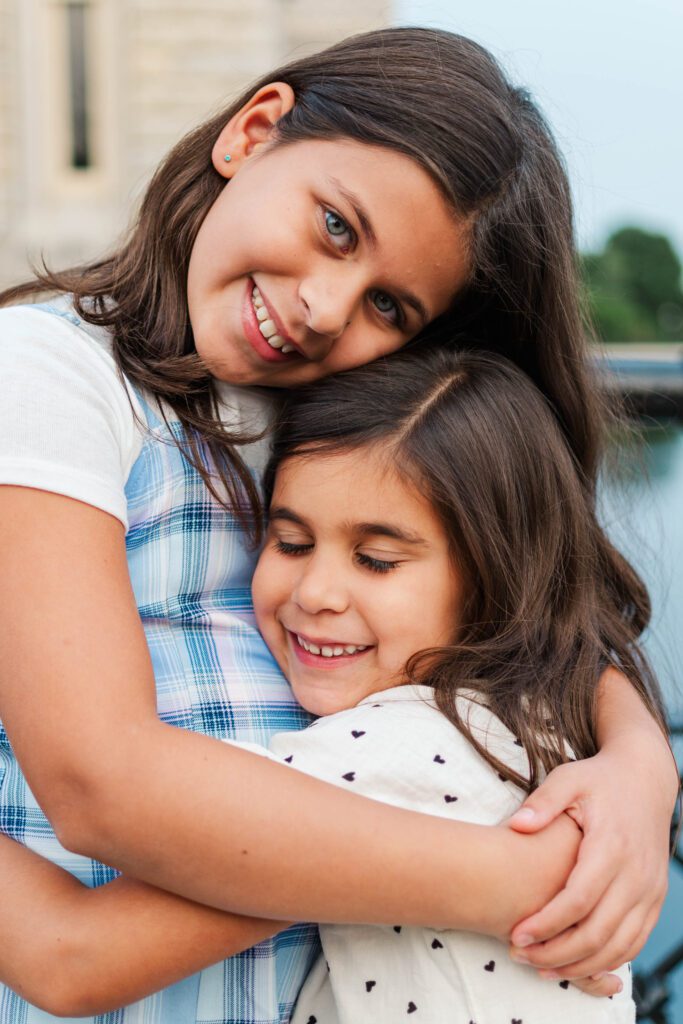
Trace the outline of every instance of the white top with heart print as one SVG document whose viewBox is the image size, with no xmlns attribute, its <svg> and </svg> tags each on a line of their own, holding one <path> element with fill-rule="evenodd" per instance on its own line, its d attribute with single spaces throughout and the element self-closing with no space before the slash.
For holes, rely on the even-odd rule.
<svg viewBox="0 0 683 1024">
<path fill-rule="evenodd" d="M 397 926 L 391 927 L 345 925 L 321 925 L 323 954 L 309 975 L 298 1001 L 291 1024 L 397 1024 L 404 1019 L 418 1024 L 631 1024 L 636 1020 L 628 965 L 619 971 L 625 989 L 612 999 L 592 997 L 567 984 L 542 980 L 533 969 L 511 962 L 505 946 L 492 938 L 459 931 Z M 503 780 L 435 706 L 432 689 L 425 686 L 400 686 L 370 696 L 353 708 L 321 719 L 300 733 L 281 733 L 272 738 L 270 752 L 295 768 L 361 794 L 408 809 L 481 824 L 498 824 L 517 810 L 525 795 L 517 786 Z M 528 771 L 527 756 L 514 737 L 489 710 L 462 694 L 459 707 L 477 738 L 498 758 L 525 775 Z"/>
</svg>

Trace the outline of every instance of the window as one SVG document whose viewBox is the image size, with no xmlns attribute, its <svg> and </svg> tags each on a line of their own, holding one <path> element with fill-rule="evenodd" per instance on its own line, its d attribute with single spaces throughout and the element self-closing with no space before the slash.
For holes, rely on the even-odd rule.
<svg viewBox="0 0 683 1024">
<path fill-rule="evenodd" d="M 90 92 L 88 78 L 87 28 L 88 6 L 86 2 L 68 2 L 66 6 L 68 57 L 68 82 L 69 90 L 68 105 L 70 136 L 70 154 L 71 166 L 76 169 L 84 169 L 90 167 L 92 162 L 90 128 Z"/>
</svg>

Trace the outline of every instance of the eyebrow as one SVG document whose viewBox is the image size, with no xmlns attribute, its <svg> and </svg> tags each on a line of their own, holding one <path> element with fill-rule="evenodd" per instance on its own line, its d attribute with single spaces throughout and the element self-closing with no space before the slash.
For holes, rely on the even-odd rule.
<svg viewBox="0 0 683 1024">
<path fill-rule="evenodd" d="M 307 528 L 307 524 L 304 519 L 299 516 L 290 509 L 283 506 L 275 506 L 270 509 L 268 515 L 270 521 L 276 520 L 283 520 Z"/>
<path fill-rule="evenodd" d="M 391 538 L 415 546 L 426 546 L 428 542 L 417 534 L 401 528 L 392 524 L 372 522 L 352 523 L 352 529 L 362 536 L 377 536 Z M 304 528 L 309 528 L 307 522 L 300 516 L 292 510 L 283 506 L 276 506 L 271 509 L 269 515 L 270 521 L 277 520 L 289 522 Z"/>
<path fill-rule="evenodd" d="M 329 182 L 350 205 L 360 225 L 362 233 L 371 248 L 376 250 L 378 243 L 377 236 L 369 216 L 357 194 L 348 189 L 335 176 L 329 176 Z M 430 320 L 425 304 L 413 293 L 404 289 L 397 288 L 391 290 L 395 292 L 397 298 L 406 305 L 410 306 L 416 313 L 421 322 L 423 328 Z"/>
<path fill-rule="evenodd" d="M 427 541 L 418 535 L 392 524 L 367 522 L 369 523 L 363 523 L 355 524 L 355 528 L 359 534 L 367 536 L 380 536 L 395 539 L 416 546 L 423 546 L 427 545 Z"/>
</svg>

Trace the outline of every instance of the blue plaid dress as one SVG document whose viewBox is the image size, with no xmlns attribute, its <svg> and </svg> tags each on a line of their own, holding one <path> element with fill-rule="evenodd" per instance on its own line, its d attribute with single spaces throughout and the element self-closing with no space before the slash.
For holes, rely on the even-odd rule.
<svg viewBox="0 0 683 1024">
<path fill-rule="evenodd" d="M 142 399 L 148 430 L 126 485 L 129 521 L 126 541 L 129 570 L 154 667 L 160 718 L 172 725 L 213 736 L 267 745 L 272 733 L 303 728 L 310 718 L 301 710 L 254 624 L 250 587 L 256 555 L 250 552 L 238 522 L 212 499 L 200 477 L 170 440 L 168 428 Z M 281 1024 L 288 1021 L 299 988 L 318 950 L 315 926 L 300 925 L 125 1009 L 91 1018 L 91 1024 Z M 63 850 L 30 791 L 0 724 L 0 830 L 70 871 L 90 887 L 112 880 L 113 869 Z M 40 1011 L 0 984 L 0 1024 L 41 1024 L 58 1019 Z M 170 422 L 170 433 L 179 437 L 179 424 Z M 54 309 L 55 315 L 65 315 L 75 323 L 73 314 Z"/>
</svg>

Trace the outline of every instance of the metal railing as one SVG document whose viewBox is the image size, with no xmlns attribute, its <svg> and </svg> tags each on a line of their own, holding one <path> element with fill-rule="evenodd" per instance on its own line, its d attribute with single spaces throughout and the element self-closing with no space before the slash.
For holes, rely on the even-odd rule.
<svg viewBox="0 0 683 1024">
<path fill-rule="evenodd" d="M 655 1024 L 675 1024 L 670 1008 L 672 975 L 683 962 L 683 934 L 681 940 L 649 970 L 634 972 L 633 981 L 634 996 L 637 1007 L 637 1021 Z M 672 843 L 676 840 L 672 856 L 673 861 L 683 870 L 683 852 L 680 831 L 680 822 L 681 807 L 679 801 L 672 825 Z M 671 730 L 672 737 L 683 737 L 683 722 L 672 725 Z M 679 776 L 683 787 L 683 770 Z"/>
</svg>

